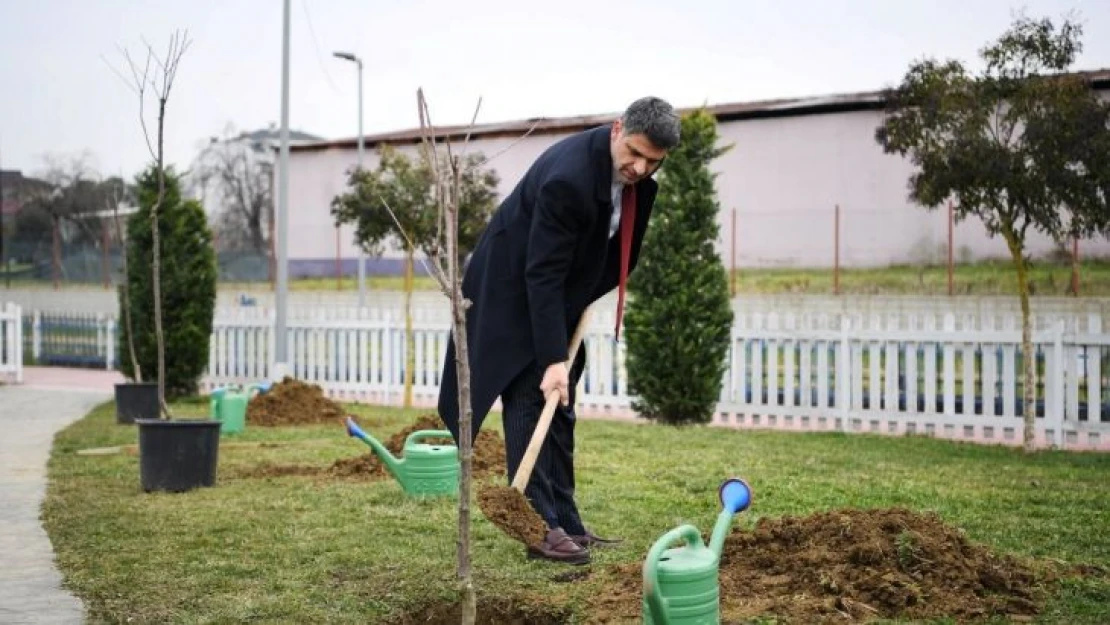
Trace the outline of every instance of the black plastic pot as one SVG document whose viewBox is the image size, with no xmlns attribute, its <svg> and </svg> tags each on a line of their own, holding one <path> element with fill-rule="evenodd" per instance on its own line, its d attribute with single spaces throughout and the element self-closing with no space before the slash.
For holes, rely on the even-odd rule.
<svg viewBox="0 0 1110 625">
<path fill-rule="evenodd" d="M 115 384 L 116 424 L 132 424 L 138 419 L 157 419 L 160 414 L 158 398 L 158 386 L 156 382 L 143 383 L 131 382 Z"/>
<path fill-rule="evenodd" d="M 213 420 L 181 420 L 137 419 L 141 485 L 145 492 L 158 491 L 182 492 L 199 487 L 210 487 L 215 483 L 220 435 L 220 422 Z"/>
</svg>

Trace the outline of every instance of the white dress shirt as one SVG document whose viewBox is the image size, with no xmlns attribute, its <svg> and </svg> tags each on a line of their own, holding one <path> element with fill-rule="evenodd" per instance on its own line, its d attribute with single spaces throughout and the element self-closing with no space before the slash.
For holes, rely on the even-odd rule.
<svg viewBox="0 0 1110 625">
<path fill-rule="evenodd" d="M 622 193 L 624 185 L 618 181 L 611 184 L 611 196 L 612 204 L 614 209 L 612 215 L 609 227 L 609 238 L 613 237 L 619 228 L 622 209 Z"/>
</svg>

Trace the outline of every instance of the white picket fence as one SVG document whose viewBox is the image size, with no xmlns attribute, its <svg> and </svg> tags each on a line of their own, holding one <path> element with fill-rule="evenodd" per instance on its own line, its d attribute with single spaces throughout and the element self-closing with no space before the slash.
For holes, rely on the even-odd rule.
<svg viewBox="0 0 1110 625">
<path fill-rule="evenodd" d="M 845 312 L 738 312 L 714 423 L 736 427 L 926 435 L 970 441 L 1020 444 L 1024 434 L 1020 316 L 1011 313 L 957 314 L 937 310 L 923 312 L 849 313 Z M 1104 332 L 1101 311 L 1078 314 L 1035 314 L 1033 340 L 1037 354 L 1036 437 L 1039 446 L 1110 450 L 1110 335 Z M 289 376 L 318 384 L 335 398 L 390 404 L 400 404 L 403 388 L 405 324 L 397 311 L 365 313 L 344 309 L 316 309 L 306 315 L 292 315 L 288 322 Z M 258 309 L 223 311 L 216 322 L 206 383 L 210 386 L 270 377 L 269 361 L 274 347 L 272 312 Z M 578 390 L 578 411 L 584 415 L 632 418 L 623 344 L 612 341 L 612 309 L 596 310 L 584 343 L 589 363 Z M 413 323 L 414 341 L 413 397 L 416 405 L 433 406 L 436 400 L 449 321 L 441 310 L 417 312 Z"/>
<path fill-rule="evenodd" d="M 23 379 L 23 348 L 22 311 L 20 307 L 8 302 L 0 312 L 0 356 L 0 380 L 11 383 L 21 383 Z"/>
<path fill-rule="evenodd" d="M 978 442 L 1020 444 L 1023 437 L 1023 398 L 1020 315 L 1004 307 L 903 307 L 792 306 L 755 300 L 734 306 L 735 322 L 714 423 L 731 427 L 924 435 Z M 1035 392 L 1037 442 L 1039 446 L 1110 451 L 1110 333 L 1104 332 L 1104 301 L 1077 309 L 1043 309 L 1033 316 L 1037 377 Z M 291 308 L 287 322 L 288 375 L 320 386 L 335 399 L 400 405 L 404 394 L 405 328 L 399 309 L 365 310 L 335 307 Z M 214 321 L 208 369 L 202 379 L 202 388 L 274 378 L 271 358 L 275 352 L 274 312 L 258 307 L 219 308 Z M 625 361 L 625 344 L 613 342 L 613 309 L 604 302 L 594 312 L 585 343 L 589 364 L 578 389 L 577 406 L 582 415 L 633 418 Z M 413 400 L 417 406 L 435 406 L 450 324 L 445 307 L 418 309 L 413 322 Z M 18 309 L 9 305 L 3 314 L 4 354 L 0 372 L 21 377 L 22 343 Z M 105 345 L 107 367 L 114 367 L 116 322 L 108 317 L 96 343 Z"/>
</svg>

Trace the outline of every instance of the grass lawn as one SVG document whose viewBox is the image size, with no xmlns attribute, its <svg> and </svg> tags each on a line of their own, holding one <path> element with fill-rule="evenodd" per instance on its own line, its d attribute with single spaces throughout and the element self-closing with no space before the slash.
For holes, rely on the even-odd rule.
<svg viewBox="0 0 1110 625">
<path fill-rule="evenodd" d="M 310 471 L 368 452 L 337 424 L 276 428 L 249 427 L 239 438 L 223 438 L 217 486 L 179 495 L 141 493 L 135 454 L 77 455 L 77 449 L 136 443 L 136 429 L 114 424 L 114 407 L 107 403 L 56 436 L 43 518 L 66 582 L 85 602 L 92 622 L 169 623 L 326 623 L 427 622 L 434 606 L 454 602 L 456 505 L 454 501 L 406 499 L 396 482 L 332 477 Z M 1041 566 L 1091 564 L 1096 573 L 1049 583 L 1049 602 L 1033 623 L 1107 623 L 1110 616 L 1110 455 L 1048 452 L 1027 456 L 1017 449 L 980 446 L 913 437 L 737 431 L 714 428 L 674 428 L 585 420 L 578 422 L 578 499 L 587 523 L 600 534 L 625 537 L 621 548 L 596 552 L 588 574 L 576 579 L 566 573 L 582 569 L 524 560 L 523 549 L 484 519 L 474 504 L 473 557 L 480 606 L 513 604 L 520 613 L 547 614 L 524 622 L 590 622 L 590 606 L 605 589 L 606 571 L 618 566 L 637 566 L 658 536 L 683 523 L 692 523 L 707 535 L 719 511 L 716 490 L 723 478 L 740 475 L 754 488 L 753 508 L 735 518 L 734 528 L 752 529 L 758 519 L 813 514 L 842 507 L 871 508 L 906 507 L 918 512 L 931 511 L 996 552 L 1037 559 Z M 423 411 L 407 411 L 350 405 L 366 430 L 383 438 L 409 424 Z M 176 414 L 203 414 L 204 403 L 176 404 Z M 279 467 L 302 467 L 299 475 L 275 476 Z M 500 430 L 500 421 L 492 416 L 486 426 Z M 747 622 L 776 623 L 769 616 Z"/>
<path fill-rule="evenodd" d="M 841 269 L 840 288 L 842 294 L 881 295 L 947 295 L 947 267 L 943 265 L 902 265 L 874 268 Z M 835 281 L 833 269 L 782 268 L 737 269 L 734 281 L 737 294 L 833 294 Z M 985 261 L 955 265 L 953 282 L 955 295 L 1016 296 L 1016 275 L 1010 261 Z M 1030 267 L 1030 278 L 1035 296 L 1070 296 L 1071 263 L 1037 259 Z M 1080 277 L 1080 295 L 1090 297 L 1110 297 L 1110 259 L 1081 260 Z M 357 281 L 353 276 L 337 280 L 332 277 L 291 280 L 288 287 L 295 291 L 357 291 Z M 367 275 L 367 289 L 403 291 L 403 276 Z M 269 283 L 222 283 L 221 288 L 245 290 L 269 290 Z M 437 284 L 429 277 L 415 276 L 414 288 L 418 290 L 438 290 Z"/>
</svg>

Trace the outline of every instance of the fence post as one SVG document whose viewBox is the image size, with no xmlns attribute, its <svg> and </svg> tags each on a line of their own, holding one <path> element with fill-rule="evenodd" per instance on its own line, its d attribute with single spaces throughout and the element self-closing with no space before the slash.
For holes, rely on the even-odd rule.
<svg viewBox="0 0 1110 625">
<path fill-rule="evenodd" d="M 116 331 L 117 333 L 117 319 L 114 317 L 108 317 L 105 322 L 105 332 L 107 344 L 106 347 L 106 363 L 105 368 L 108 370 L 113 370 L 116 368 L 117 342 Z"/>
<path fill-rule="evenodd" d="M 1064 415 L 1066 391 L 1065 384 L 1065 371 L 1070 368 L 1064 357 L 1063 337 L 1065 330 L 1065 319 L 1057 319 L 1053 334 L 1053 366 L 1051 372 L 1046 372 L 1048 376 L 1047 384 L 1051 384 L 1052 392 L 1050 406 L 1046 398 L 1046 410 L 1045 427 L 1053 427 L 1053 443 L 1055 447 L 1062 448 L 1064 444 Z"/>
<path fill-rule="evenodd" d="M 841 420 L 841 429 L 846 432 L 850 431 L 849 414 L 852 401 L 851 395 L 852 377 L 855 373 L 852 369 L 850 364 L 851 356 L 849 338 L 851 326 L 851 319 L 840 313 L 841 325 L 840 351 L 838 355 L 836 365 L 836 383 L 839 413 Z"/>
<path fill-rule="evenodd" d="M 281 371 L 277 371 L 275 367 L 276 347 L 277 338 L 275 326 L 276 320 L 276 309 L 270 309 L 267 314 L 267 359 L 265 367 L 265 378 L 275 383 L 279 383 L 283 380 L 277 378 L 279 375 L 283 375 L 287 372 Z M 293 359 L 287 355 L 287 360 L 291 363 Z M 292 337 L 292 332 L 287 331 L 287 335 Z M 217 357 L 219 357 L 219 350 L 217 350 Z"/>
<path fill-rule="evenodd" d="M 32 317 L 32 356 L 33 360 L 36 364 L 40 361 L 41 353 L 42 331 L 41 325 L 42 323 L 41 315 L 41 311 L 35 310 Z"/>
<path fill-rule="evenodd" d="M 387 310 L 383 316 L 385 321 L 383 339 L 383 363 L 385 368 L 383 378 L 384 385 L 383 402 L 386 406 L 391 404 L 396 379 L 395 362 L 395 342 L 393 338 L 393 316 L 392 312 Z"/>
<path fill-rule="evenodd" d="M 16 368 L 16 373 L 15 382 L 21 384 L 23 381 L 23 350 L 24 348 L 22 336 L 22 308 L 14 304 L 10 304 L 13 315 L 13 333 L 15 337 L 11 342 L 14 346 L 14 358 L 13 363 Z"/>
</svg>

